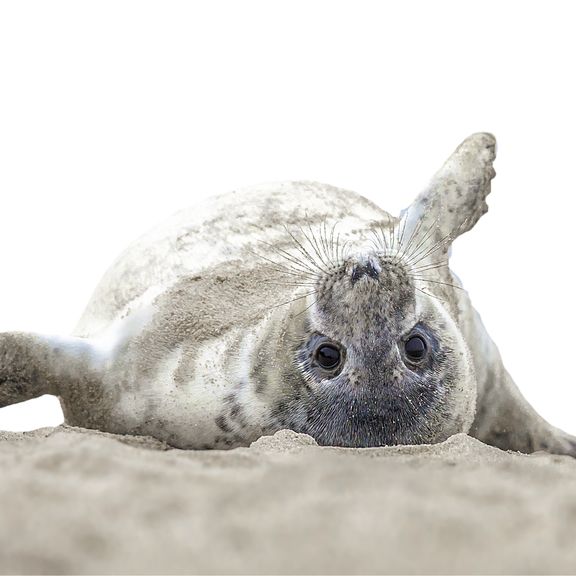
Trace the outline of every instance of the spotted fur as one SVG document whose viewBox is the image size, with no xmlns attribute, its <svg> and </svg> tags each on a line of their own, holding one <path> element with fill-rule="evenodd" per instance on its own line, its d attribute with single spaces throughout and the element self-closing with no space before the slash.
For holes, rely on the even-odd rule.
<svg viewBox="0 0 576 576">
<path fill-rule="evenodd" d="M 397 219 L 357 194 L 318 183 L 294 182 L 264 185 L 218 197 L 179 214 L 129 247 L 104 276 L 71 338 L 9 333 L 0 335 L 0 407 L 50 392 L 60 397 L 67 423 L 118 433 L 152 435 L 180 448 L 234 448 L 286 427 L 312 435 L 320 444 L 358 447 L 442 441 L 456 432 L 468 432 L 499 447 L 525 451 L 541 449 L 575 455 L 575 439 L 549 425 L 528 405 L 505 370 L 498 353 L 459 282 L 448 267 L 450 245 L 457 236 L 471 228 L 487 209 L 486 199 L 494 173 L 495 141 L 489 134 L 477 134 L 464 141 L 420 195 Z M 329 369 L 319 365 L 318 350 L 326 342 L 339 352 L 339 364 Z M 407 356 L 406 341 L 416 334 L 426 345 L 424 357 L 416 362 Z"/>
</svg>

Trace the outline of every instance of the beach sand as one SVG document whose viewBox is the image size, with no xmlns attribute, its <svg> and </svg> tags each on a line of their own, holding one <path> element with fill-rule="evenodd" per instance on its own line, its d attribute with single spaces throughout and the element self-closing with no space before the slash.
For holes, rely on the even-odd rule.
<svg viewBox="0 0 576 576">
<path fill-rule="evenodd" d="M 312 438 L 286 431 L 259 440 L 250 447 L 226 451 L 185 451 L 173 449 L 153 439 L 117 436 L 65 426 L 26 433 L 0 432 L 0 573 L 351 573 L 576 573 L 576 459 L 539 453 L 529 456 L 497 450 L 463 434 L 436 445 L 354 449 L 318 447 Z"/>
</svg>

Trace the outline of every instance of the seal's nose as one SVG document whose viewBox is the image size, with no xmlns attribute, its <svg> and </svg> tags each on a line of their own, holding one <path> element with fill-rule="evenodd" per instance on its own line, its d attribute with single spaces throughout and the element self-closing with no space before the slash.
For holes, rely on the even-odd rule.
<svg viewBox="0 0 576 576">
<path fill-rule="evenodd" d="M 377 280 L 379 275 L 379 271 L 369 259 L 367 262 L 355 264 L 352 269 L 351 277 L 351 281 L 352 285 L 353 285 L 364 276 Z"/>
</svg>

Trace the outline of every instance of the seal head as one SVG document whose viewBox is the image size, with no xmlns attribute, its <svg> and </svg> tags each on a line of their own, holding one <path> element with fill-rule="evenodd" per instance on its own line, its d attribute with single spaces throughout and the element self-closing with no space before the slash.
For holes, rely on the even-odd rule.
<svg viewBox="0 0 576 576">
<path fill-rule="evenodd" d="M 286 319 L 286 336 L 280 344 L 293 358 L 290 370 L 283 375 L 283 389 L 275 410 L 283 425 L 313 436 L 319 444 L 357 447 L 436 442 L 469 428 L 474 415 L 475 378 L 468 350 L 453 321 L 439 302 L 418 287 L 415 273 L 401 255 L 372 250 L 348 257 L 342 263 L 330 265 L 328 272 L 319 276 L 314 294 L 293 306 Z"/>
</svg>

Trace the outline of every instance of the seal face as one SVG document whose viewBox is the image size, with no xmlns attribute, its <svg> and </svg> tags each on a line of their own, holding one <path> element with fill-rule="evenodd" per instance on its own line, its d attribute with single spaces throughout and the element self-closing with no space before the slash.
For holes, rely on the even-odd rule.
<svg viewBox="0 0 576 576">
<path fill-rule="evenodd" d="M 306 296 L 294 302 L 282 321 L 281 337 L 275 341 L 267 340 L 256 356 L 268 356 L 270 362 L 284 357 L 281 383 L 268 398 L 265 393 L 275 384 L 263 380 L 256 393 L 271 405 L 271 420 L 276 420 L 276 428 L 287 427 L 313 436 L 319 444 L 360 447 L 404 443 L 436 442 L 446 438 L 453 433 L 469 428 L 474 414 L 475 378 L 468 350 L 451 319 L 423 291 L 420 297 L 416 285 L 416 276 L 409 264 L 409 252 L 403 258 L 399 252 L 373 251 L 361 253 L 338 262 L 330 256 L 329 245 L 314 261 L 299 260 L 299 266 L 308 268 L 301 287 Z M 220 417 L 232 433 L 235 422 L 230 408 L 228 420 L 225 413 Z M 237 397 L 231 397 L 232 405 L 238 410 Z M 279 373 L 277 364 L 272 375 Z"/>
<path fill-rule="evenodd" d="M 470 229 L 487 210 L 486 199 L 494 173 L 495 141 L 490 134 L 475 134 L 463 142 L 408 209 L 396 219 L 358 194 L 318 183 L 294 182 L 264 185 L 218 197 L 179 214 L 129 247 L 102 279 L 72 337 L 50 337 L 33 334 L 0 334 L 0 407 L 47 393 L 59 395 L 67 423 L 117 433 L 151 435 L 179 448 L 232 448 L 287 427 L 310 435 L 320 444 L 355 447 L 439 442 L 460 431 L 500 447 L 526 451 L 545 449 L 562 454 L 576 454 L 576 440 L 538 417 L 515 387 L 468 297 L 448 265 L 451 242 Z"/>
</svg>

